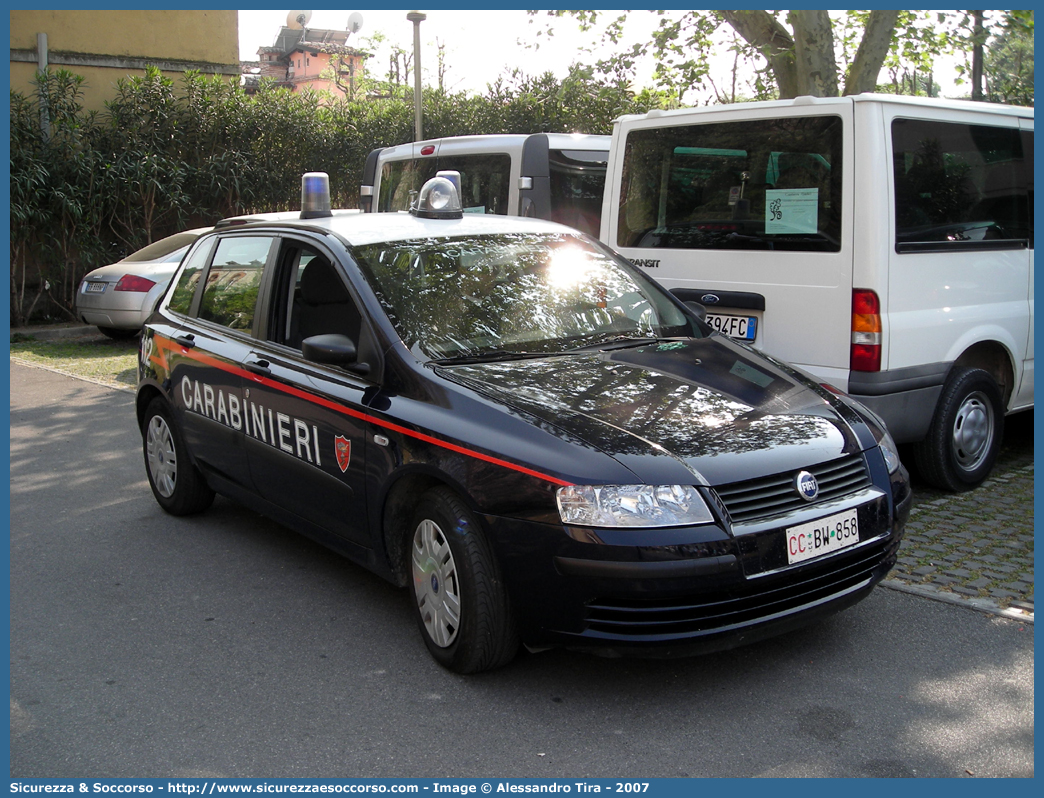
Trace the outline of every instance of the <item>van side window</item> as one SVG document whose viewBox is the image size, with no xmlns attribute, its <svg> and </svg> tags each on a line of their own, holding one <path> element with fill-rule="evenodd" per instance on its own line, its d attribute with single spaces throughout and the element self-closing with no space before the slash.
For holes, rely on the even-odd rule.
<svg viewBox="0 0 1044 798">
<path fill-rule="evenodd" d="M 620 218 L 617 245 L 626 247 L 808 251 L 839 252 L 841 236 L 842 122 L 838 116 L 815 116 L 676 126 L 631 131 L 626 138 L 620 202 Z"/>
<path fill-rule="evenodd" d="M 550 203 L 550 220 L 572 227 L 598 238 L 602 205 L 607 167 L 606 153 L 596 151 L 573 151 L 549 150 Z"/>
<path fill-rule="evenodd" d="M 461 200 L 465 212 L 507 215 L 511 162 L 506 152 L 479 155 L 463 155 L 434 158 L 387 162 L 382 167 L 379 197 L 376 210 L 382 212 L 408 210 L 411 195 L 440 170 L 454 170 L 461 174 Z"/>
<path fill-rule="evenodd" d="M 962 247 L 991 248 L 990 242 L 1006 242 L 995 246 L 1007 247 L 1016 241 L 1029 242 L 1032 238 L 1032 216 L 1028 183 L 1032 174 L 1032 158 L 1026 158 L 1022 132 L 1018 129 L 927 120 L 895 119 L 892 123 L 892 152 L 895 193 L 896 252 L 925 251 L 924 244 L 935 244 L 931 250 Z"/>
</svg>

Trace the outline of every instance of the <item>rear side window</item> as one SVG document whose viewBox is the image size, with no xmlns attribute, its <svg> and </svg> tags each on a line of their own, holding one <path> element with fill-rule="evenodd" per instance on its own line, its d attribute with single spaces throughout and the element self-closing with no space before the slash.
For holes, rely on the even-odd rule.
<svg viewBox="0 0 1044 798">
<path fill-rule="evenodd" d="M 1032 218 L 1030 184 L 1033 168 L 1031 147 L 1025 147 L 1024 132 L 1018 129 L 925 120 L 897 119 L 892 121 L 892 147 L 895 199 L 896 252 L 904 252 L 969 247 L 979 248 L 1006 247 L 1015 242 L 1032 242 Z"/>
<path fill-rule="evenodd" d="M 377 209 L 382 212 L 408 210 L 411 198 L 425 182 L 441 170 L 452 170 L 461 173 L 461 200 L 465 212 L 507 215 L 511 164 L 510 157 L 506 152 L 481 155 L 460 155 L 416 160 L 387 162 L 382 167 Z"/>
<path fill-rule="evenodd" d="M 686 249 L 721 249 L 815 251 L 839 251 L 841 238 L 842 120 L 835 116 L 813 116 L 680 126 L 632 131 L 626 137 L 617 245 L 628 247 Z"/>
<path fill-rule="evenodd" d="M 198 283 L 209 259 L 215 239 L 211 238 L 205 241 L 192 252 L 182 269 L 168 304 L 169 309 L 184 315 L 189 314 Z"/>
<path fill-rule="evenodd" d="M 203 291 L 198 317 L 232 329 L 248 331 L 252 329 L 261 277 L 273 239 L 269 237 L 243 236 L 222 239 L 219 243 Z"/>
</svg>

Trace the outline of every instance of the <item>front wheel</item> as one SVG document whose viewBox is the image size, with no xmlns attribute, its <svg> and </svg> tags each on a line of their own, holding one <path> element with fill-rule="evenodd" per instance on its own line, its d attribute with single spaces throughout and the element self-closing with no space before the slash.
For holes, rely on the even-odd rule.
<svg viewBox="0 0 1044 798">
<path fill-rule="evenodd" d="M 999 386 L 986 370 L 971 368 L 956 368 L 946 382 L 926 439 L 915 446 L 915 462 L 922 477 L 936 487 L 954 491 L 968 490 L 981 484 L 988 476 L 994 465 L 1003 435 L 1004 413 L 1003 399 Z"/>
<path fill-rule="evenodd" d="M 437 488 L 423 495 L 411 522 L 410 568 L 412 575 L 412 603 L 419 628 L 430 653 L 443 666 L 458 673 L 471 673 L 498 668 L 513 659 L 519 647 L 519 640 L 511 615 L 506 592 L 484 534 L 461 500 L 447 488 Z"/>
<path fill-rule="evenodd" d="M 186 447 L 167 404 L 161 398 L 154 398 L 147 407 L 142 426 L 143 451 L 148 479 L 155 498 L 162 508 L 173 515 L 184 515 L 200 512 L 210 506 L 215 495 L 188 457 Z"/>
</svg>

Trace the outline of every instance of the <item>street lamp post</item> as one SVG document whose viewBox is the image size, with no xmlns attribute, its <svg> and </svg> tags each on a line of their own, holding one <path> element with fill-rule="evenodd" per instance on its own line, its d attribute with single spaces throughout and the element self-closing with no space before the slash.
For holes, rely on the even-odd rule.
<svg viewBox="0 0 1044 798">
<path fill-rule="evenodd" d="M 414 84 L 415 126 L 415 140 L 419 141 L 423 139 L 422 122 L 422 100 L 421 77 L 420 46 L 420 23 L 426 19 L 426 14 L 416 11 L 412 11 L 407 14 L 407 19 L 413 23 L 414 27 L 414 67 L 415 79 Z"/>
</svg>

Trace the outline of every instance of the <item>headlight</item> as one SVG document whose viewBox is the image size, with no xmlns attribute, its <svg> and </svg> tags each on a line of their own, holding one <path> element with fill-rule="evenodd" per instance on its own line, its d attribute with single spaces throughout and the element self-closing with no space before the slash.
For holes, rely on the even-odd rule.
<svg viewBox="0 0 1044 798">
<path fill-rule="evenodd" d="M 566 524 L 597 527 L 666 527 L 708 523 L 714 520 L 706 504 L 694 487 L 679 485 L 653 486 L 646 485 L 594 486 L 582 485 L 560 488 L 557 492 L 557 502 L 562 521 Z"/>
<path fill-rule="evenodd" d="M 888 470 L 889 475 L 895 473 L 901 465 L 900 459 L 896 445 L 890 434 L 886 431 L 882 429 L 882 436 L 878 441 L 883 456 Z"/>
</svg>

